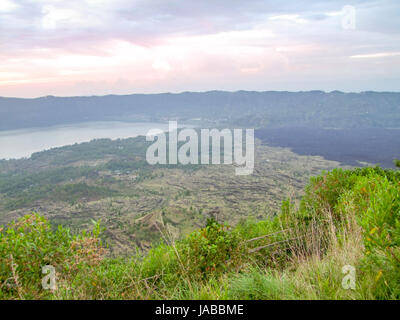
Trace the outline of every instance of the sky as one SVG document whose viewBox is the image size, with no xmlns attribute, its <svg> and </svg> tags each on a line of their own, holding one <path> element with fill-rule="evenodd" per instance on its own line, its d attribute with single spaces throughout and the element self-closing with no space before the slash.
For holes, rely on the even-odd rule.
<svg viewBox="0 0 400 320">
<path fill-rule="evenodd" d="M 364 91 L 400 91 L 400 0 L 330 1 L 308 0 L 103 0 L 0 0 L 0 96 L 15 97 L 66 96 L 222 90 L 253 90 L 260 91 L 277 90 L 294 91 L 313 90 L 357 92 Z"/>
</svg>

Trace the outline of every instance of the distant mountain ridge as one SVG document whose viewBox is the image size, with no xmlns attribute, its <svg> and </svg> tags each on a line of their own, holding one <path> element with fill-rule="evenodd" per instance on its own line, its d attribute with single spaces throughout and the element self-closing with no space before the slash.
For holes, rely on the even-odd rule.
<svg viewBox="0 0 400 320">
<path fill-rule="evenodd" d="M 234 92 L 220 91 L 209 91 L 207 92 L 195 92 L 94 96 L 68 97 L 58 97 L 50 96 L 31 99 L 0 97 L 0 130 L 7 130 L 31 127 L 38 127 L 87 121 L 127 120 L 136 121 L 146 120 L 153 121 L 176 119 L 182 121 L 194 119 L 198 119 L 236 126 L 273 127 L 301 126 L 351 128 L 356 127 L 385 127 L 400 128 L 400 92 L 377 92 L 347 93 L 336 91 L 331 92 L 315 91 L 298 92 L 276 91 L 238 91 Z"/>
</svg>

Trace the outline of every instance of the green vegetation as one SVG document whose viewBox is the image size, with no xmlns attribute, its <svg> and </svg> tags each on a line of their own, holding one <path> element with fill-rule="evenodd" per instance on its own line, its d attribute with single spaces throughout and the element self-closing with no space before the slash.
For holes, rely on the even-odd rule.
<svg viewBox="0 0 400 320">
<path fill-rule="evenodd" d="M 42 290 L 41 282 L 42 274 L 42 266 L 51 265 L 56 268 L 58 277 L 61 283 L 72 279 L 76 273 L 83 272 L 97 265 L 104 250 L 101 246 L 101 242 L 97 238 L 100 232 L 100 225 L 96 222 L 91 233 L 84 232 L 79 235 L 72 235 L 69 230 L 60 226 L 53 232 L 49 223 L 42 217 L 34 213 L 32 215 L 28 215 L 9 225 L 6 230 L 0 229 L 0 279 L 1 284 L 0 299 L 17 297 L 21 299 L 37 299 L 49 296 L 46 291 Z"/>
<path fill-rule="evenodd" d="M 109 187 L 119 181 L 114 178 L 123 175 L 134 175 L 136 183 L 153 178 L 152 170 L 163 167 L 159 165 L 151 166 L 145 160 L 145 152 L 149 144 L 143 137 L 120 140 L 98 139 L 88 143 L 76 144 L 72 146 L 57 148 L 33 154 L 31 158 L 18 160 L 0 161 L 0 195 L 4 195 L 3 208 L 9 211 L 24 208 L 39 200 L 53 200 L 74 203 L 82 199 L 96 200 L 112 196 L 124 195 L 124 192 Z M 190 165 L 186 166 L 176 165 L 167 165 L 169 169 L 178 168 L 186 172 L 196 171 L 200 166 Z M 0 200 L 0 208 L 2 204 Z"/>
<path fill-rule="evenodd" d="M 293 200 L 299 198 L 310 176 L 319 174 L 323 170 L 328 170 L 337 167 L 338 163 L 324 160 L 319 157 L 299 156 L 286 149 L 268 147 L 257 143 L 256 148 L 257 155 L 254 174 L 250 176 L 234 176 L 234 165 L 149 165 L 144 158 L 148 143 L 143 136 L 131 139 L 115 140 L 102 139 L 40 152 L 27 159 L 0 161 L 0 224 L 6 224 L 33 211 L 39 212 L 54 225 L 60 224 L 74 231 L 82 231 L 89 227 L 91 220 L 101 220 L 108 227 L 103 239 L 108 243 L 113 256 L 130 255 L 138 249 L 148 250 L 153 244 L 162 240 L 159 229 L 170 228 L 175 238 L 179 239 L 206 224 L 207 219 L 212 217 L 235 226 L 240 220 L 252 217 L 258 220 L 265 219 L 279 211 L 281 201 L 290 195 Z"/>
<path fill-rule="evenodd" d="M 92 231 L 73 236 L 69 230 L 62 227 L 51 230 L 46 220 L 35 214 L 27 216 L 1 229 L 0 238 L 0 298 L 19 299 L 41 298 L 46 299 L 400 299 L 400 171 L 386 170 L 377 167 L 349 170 L 336 169 L 312 178 L 299 205 L 286 199 L 278 216 L 261 221 L 245 219 L 232 228 L 211 219 L 204 228 L 195 231 L 181 240 L 176 240 L 169 228 L 158 228 L 162 238 L 161 244 L 155 245 L 146 253 L 140 251 L 128 257 L 112 258 L 105 253 L 99 242 L 100 227 L 96 222 Z M 57 291 L 41 290 L 41 267 L 51 263 L 57 270 Z M 356 271 L 355 288 L 346 289 L 342 284 L 343 277 L 342 266 L 354 266 Z"/>
</svg>

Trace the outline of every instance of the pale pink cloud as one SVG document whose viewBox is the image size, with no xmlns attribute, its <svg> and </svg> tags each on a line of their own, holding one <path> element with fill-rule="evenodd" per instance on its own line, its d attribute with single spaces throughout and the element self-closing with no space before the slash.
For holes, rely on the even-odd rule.
<svg viewBox="0 0 400 320">
<path fill-rule="evenodd" d="M 393 79 L 390 88 L 399 86 L 400 71 L 398 56 L 400 49 L 400 34 L 393 29 L 394 22 L 388 18 L 389 24 L 386 31 L 377 21 L 374 29 L 366 19 L 377 6 L 374 2 L 356 1 L 359 29 L 351 31 L 342 29 L 340 11 L 344 3 L 326 4 L 321 1 L 279 2 L 272 5 L 270 1 L 189 1 L 171 0 L 168 5 L 162 0 L 117 0 L 53 1 L 47 0 L 27 1 L 2 0 L 0 8 L 0 95 L 34 97 L 50 94 L 64 95 L 226 89 L 230 90 L 243 89 L 336 89 L 344 90 L 373 89 L 374 83 L 382 87 L 383 76 Z M 399 8 L 397 2 L 388 0 L 379 6 L 382 22 Z"/>
</svg>

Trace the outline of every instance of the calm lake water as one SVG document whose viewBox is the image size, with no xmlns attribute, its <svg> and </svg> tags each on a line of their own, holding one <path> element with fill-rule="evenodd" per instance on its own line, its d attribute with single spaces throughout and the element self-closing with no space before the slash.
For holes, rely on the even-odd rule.
<svg viewBox="0 0 400 320">
<path fill-rule="evenodd" d="M 4 131 L 0 131 L 0 159 L 5 159 L 29 157 L 33 153 L 57 147 L 79 143 L 101 138 L 107 138 L 114 139 L 135 137 L 141 135 L 146 135 L 150 129 L 160 129 L 164 131 L 168 131 L 168 123 L 139 123 L 112 121 L 104 122 L 86 122 L 77 124 L 63 125 L 41 128 L 31 128 L 18 130 Z"/>
</svg>

